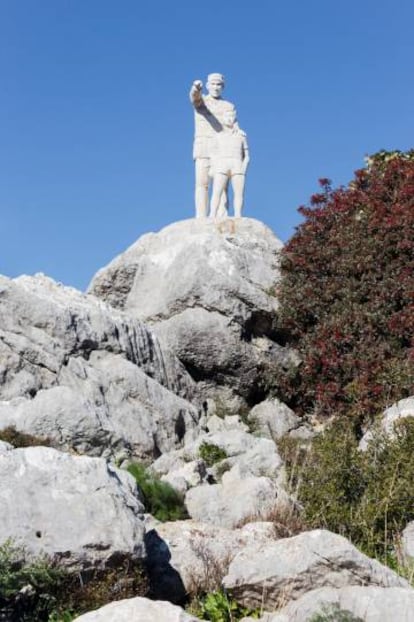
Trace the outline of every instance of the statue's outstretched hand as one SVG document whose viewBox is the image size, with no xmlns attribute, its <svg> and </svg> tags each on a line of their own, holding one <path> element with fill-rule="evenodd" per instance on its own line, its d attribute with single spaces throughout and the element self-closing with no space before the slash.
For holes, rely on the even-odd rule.
<svg viewBox="0 0 414 622">
<path fill-rule="evenodd" d="M 194 90 L 201 91 L 203 86 L 203 84 L 201 80 L 195 80 L 193 83 L 192 87 Z"/>
</svg>

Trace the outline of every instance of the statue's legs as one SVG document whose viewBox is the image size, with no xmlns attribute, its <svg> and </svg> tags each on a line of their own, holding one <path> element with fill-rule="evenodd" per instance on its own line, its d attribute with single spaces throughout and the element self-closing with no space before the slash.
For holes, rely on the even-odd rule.
<svg viewBox="0 0 414 622">
<path fill-rule="evenodd" d="M 208 190 L 209 178 L 210 158 L 197 158 L 195 161 L 195 196 L 196 218 L 205 218 L 208 214 Z"/>
<path fill-rule="evenodd" d="M 236 174 L 232 176 L 232 184 L 234 195 L 234 215 L 237 219 L 242 216 L 242 212 L 244 197 L 245 175 L 241 174 Z"/>
<path fill-rule="evenodd" d="M 218 206 L 217 218 L 224 218 L 228 217 L 228 179 L 226 176 L 226 183 L 222 193 L 221 196 L 219 207 Z"/>
<path fill-rule="evenodd" d="M 221 173 L 217 173 L 214 177 L 213 182 L 213 189 L 212 194 L 210 216 L 213 218 L 221 217 L 219 209 L 221 208 L 222 200 L 227 185 L 228 179 L 227 175 Z"/>
<path fill-rule="evenodd" d="M 217 218 L 224 218 L 228 217 L 228 179 L 226 176 L 226 183 L 222 193 L 216 215 L 213 215 L 211 207 L 210 208 L 210 216 Z M 214 171 L 212 166 L 210 166 L 209 175 L 210 181 L 213 187 L 214 177 Z"/>
</svg>

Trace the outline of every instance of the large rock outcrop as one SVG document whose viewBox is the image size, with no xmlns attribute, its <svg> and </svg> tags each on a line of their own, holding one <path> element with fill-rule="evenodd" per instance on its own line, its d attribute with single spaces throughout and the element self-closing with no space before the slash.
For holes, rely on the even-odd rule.
<svg viewBox="0 0 414 622">
<path fill-rule="evenodd" d="M 72 448 L 89 455 L 151 457 L 181 445 L 186 435 L 190 437 L 198 422 L 198 410 L 185 398 L 191 398 L 194 391 L 194 382 L 173 354 L 161 347 L 157 338 L 141 321 L 131 318 L 92 296 L 86 296 L 71 288 L 61 286 L 43 275 L 12 280 L 0 276 L 0 428 L 12 425 L 22 431 L 51 438 L 60 448 Z"/>
<path fill-rule="evenodd" d="M 266 379 L 277 376 L 277 372 L 296 357 L 279 343 L 276 328 L 276 313 L 278 308 L 276 285 L 279 279 L 279 257 L 282 244 L 264 224 L 252 219 L 225 219 L 218 222 L 206 219 L 182 221 L 169 226 L 157 233 L 147 234 L 96 274 L 89 288 L 90 292 L 151 325 L 161 341 L 173 350 L 199 385 L 203 395 L 227 399 L 231 396 L 238 396 L 250 403 L 257 403 L 263 396 Z"/>
<path fill-rule="evenodd" d="M 253 547 L 249 546 L 239 552 L 230 564 L 229 571 L 223 582 L 224 587 L 240 602 L 247 606 L 256 607 L 263 606 L 265 610 L 273 611 L 289 600 L 295 600 L 311 590 L 321 587 L 329 587 L 340 588 L 348 586 L 361 586 L 368 585 L 384 587 L 398 587 L 409 588 L 409 583 L 388 568 L 358 551 L 346 538 L 325 530 L 318 530 L 307 532 L 263 546 Z"/>
<path fill-rule="evenodd" d="M 46 447 L 32 447 L 24 449 L 10 449 L 0 453 L 0 544 L 9 539 L 17 546 L 21 546 L 33 556 L 46 554 L 68 565 L 83 569 L 99 567 L 124 559 L 139 560 L 145 557 L 143 506 L 139 499 L 135 481 L 129 473 L 112 467 L 103 459 L 84 456 L 74 456 Z"/>
<path fill-rule="evenodd" d="M 258 622 L 310 622 L 315 619 L 328 621 L 341 620 L 348 620 L 366 622 L 412 622 L 414 618 L 414 592 L 413 588 L 393 587 L 386 588 L 375 586 L 349 586 L 338 589 L 328 587 L 311 590 L 296 601 L 292 601 L 278 613 L 266 615 Z M 244 621 L 253 620 L 249 618 Z"/>
</svg>

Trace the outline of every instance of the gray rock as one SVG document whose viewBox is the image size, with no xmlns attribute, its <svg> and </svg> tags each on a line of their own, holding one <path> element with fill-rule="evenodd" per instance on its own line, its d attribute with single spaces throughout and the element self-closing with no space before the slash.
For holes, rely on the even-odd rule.
<svg viewBox="0 0 414 622">
<path fill-rule="evenodd" d="M 164 601 L 153 601 L 146 598 L 137 597 L 135 598 L 122 600 L 113 602 L 98 609 L 75 618 L 75 622 L 200 622 L 198 618 L 188 614 L 181 608 Z"/>
<path fill-rule="evenodd" d="M 396 587 L 360 586 L 351 586 L 338 589 L 327 587 L 313 590 L 305 594 L 296 601 L 292 601 L 277 614 L 264 617 L 264 622 L 308 622 L 316 614 L 329 613 L 338 610 L 349 613 L 365 622 L 414 622 L 414 590 L 410 588 Z"/>
<path fill-rule="evenodd" d="M 245 218 L 239 220 L 227 219 L 219 223 L 209 220 L 189 220 L 176 223 L 155 234 L 147 234 L 96 274 L 88 291 L 150 324 L 163 343 L 172 349 L 197 381 L 204 396 L 228 398 L 229 392 L 254 401 L 260 383 L 266 376 L 277 382 L 277 369 L 297 361 L 295 354 L 278 344 L 275 321 L 278 305 L 275 286 L 280 278 L 279 257 L 282 244 L 266 226 L 256 220 Z"/>
<path fill-rule="evenodd" d="M 201 432 L 195 441 L 189 442 L 181 449 L 164 454 L 153 463 L 151 468 L 155 473 L 181 490 L 191 488 L 212 479 L 221 480 L 221 474 L 227 471 L 234 471 L 239 478 L 267 476 L 281 486 L 285 483 L 285 473 L 282 461 L 273 442 L 267 439 L 256 437 L 244 431 L 244 424 L 240 424 L 237 417 L 229 417 L 224 420 L 212 416 L 214 427 L 221 427 L 215 423 L 223 421 L 223 431 L 205 433 Z M 200 458 L 202 444 L 212 445 L 223 450 L 227 457 L 208 469 L 205 463 Z"/>
<path fill-rule="evenodd" d="M 414 521 L 411 521 L 405 528 L 402 533 L 401 543 L 402 549 L 402 554 L 405 560 L 409 563 L 414 563 Z"/>
<path fill-rule="evenodd" d="M 272 439 L 276 441 L 287 435 L 302 438 L 306 438 L 312 435 L 311 429 L 285 404 L 276 398 L 272 398 L 264 401 L 256 405 L 249 413 L 248 419 L 256 433 L 264 437 Z"/>
<path fill-rule="evenodd" d="M 64 287 L 43 276 L 0 279 L 0 429 L 13 424 L 18 430 L 41 436 L 47 436 L 63 449 L 74 448 L 79 452 L 113 457 L 125 453 L 139 458 L 150 457 L 183 444 L 186 438 L 192 438 L 199 418 L 198 410 L 187 401 L 194 391 L 194 383 L 175 357 L 162 347 L 148 328 L 91 296 L 85 296 L 73 289 Z"/>
<path fill-rule="evenodd" d="M 32 447 L 24 449 L 13 449 L 0 454 L 0 544 L 10 538 L 18 546 L 24 546 L 29 553 L 37 556 L 44 553 L 61 560 L 67 565 L 85 568 L 110 564 L 111 560 L 125 558 L 140 559 L 145 557 L 143 507 L 139 500 L 135 480 L 126 472 L 113 468 L 104 459 L 69 455 L 48 447 Z"/>
<path fill-rule="evenodd" d="M 10 444 L 6 442 L 2 441 L 0 441 L 0 454 L 5 453 L 12 450 L 13 448 L 14 447 Z"/>
<path fill-rule="evenodd" d="M 224 587 L 240 602 L 247 606 L 256 607 L 263 605 L 265 610 L 273 611 L 289 600 L 297 599 L 310 590 L 320 587 L 329 587 L 340 588 L 352 585 L 374 585 L 382 587 L 409 587 L 408 582 L 386 567 L 362 554 L 347 540 L 343 537 L 325 530 L 314 530 L 264 546 L 254 547 L 247 547 L 236 556 L 230 565 L 228 573 L 223 582 Z"/>
<path fill-rule="evenodd" d="M 241 419 L 238 415 L 234 415 L 230 416 L 220 417 L 215 414 L 207 419 L 206 426 L 208 431 L 214 433 L 221 432 L 225 432 L 233 430 L 244 432 L 248 432 L 249 428 L 247 424 L 243 423 Z"/>
<path fill-rule="evenodd" d="M 259 520 L 278 508 L 285 507 L 289 502 L 288 495 L 270 477 L 259 477 L 246 475 L 236 466 L 229 471 L 224 473 L 220 484 L 205 484 L 191 489 L 186 493 L 185 502 L 189 515 L 195 520 L 227 528 L 233 528 L 241 524 Z"/>
<path fill-rule="evenodd" d="M 189 520 L 159 524 L 152 530 L 147 531 L 146 540 L 148 560 L 147 561 L 154 598 L 166 599 L 175 602 L 181 602 L 187 594 L 207 593 L 219 589 L 223 578 L 227 573 L 230 562 L 240 549 L 248 545 L 267 544 L 275 540 L 275 532 L 273 523 L 251 523 L 240 529 L 227 529 Z"/>
<path fill-rule="evenodd" d="M 186 463 L 182 466 L 162 476 L 161 480 L 168 483 L 184 496 L 188 489 L 201 485 L 207 479 L 207 469 L 204 461 L 200 459 Z"/>
<path fill-rule="evenodd" d="M 392 437 L 394 432 L 394 425 L 402 419 L 409 417 L 414 417 L 414 396 L 412 397 L 406 398 L 399 401 L 384 411 L 381 417 L 374 427 L 366 432 L 362 438 L 359 445 L 360 449 L 364 451 L 367 449 L 368 444 L 373 437 L 376 429 L 386 434 L 387 436 Z"/>
</svg>

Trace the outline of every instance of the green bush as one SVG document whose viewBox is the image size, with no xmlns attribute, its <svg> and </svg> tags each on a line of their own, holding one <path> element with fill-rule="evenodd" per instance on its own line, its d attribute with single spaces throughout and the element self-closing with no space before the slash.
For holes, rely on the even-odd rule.
<svg viewBox="0 0 414 622">
<path fill-rule="evenodd" d="M 207 620 L 211 622 L 236 622 L 244 617 L 249 616 L 255 618 L 259 618 L 259 611 L 246 608 L 239 605 L 236 601 L 232 599 L 223 591 L 218 591 L 207 594 L 193 602 L 188 609 L 192 614 L 203 620 Z"/>
<path fill-rule="evenodd" d="M 414 460 L 414 419 L 408 418 L 396 424 L 394 436 L 389 438 L 378 432 L 370 442 L 366 452 L 359 451 L 356 437 L 346 422 L 338 420 L 324 433 L 314 439 L 309 451 L 300 453 L 300 464 L 288 461 L 293 487 L 297 488 L 299 500 L 303 507 L 303 518 L 308 528 L 325 528 L 345 536 L 370 556 L 374 556 L 391 565 L 395 565 L 395 545 L 401 532 L 408 522 L 414 520 Z"/>
<path fill-rule="evenodd" d="M 172 486 L 156 477 L 147 471 L 144 465 L 137 463 L 132 463 L 127 469 L 135 478 L 144 498 L 144 504 L 147 511 L 160 521 L 167 521 L 184 519 L 188 517 L 182 497 Z"/>
<path fill-rule="evenodd" d="M 50 440 L 46 438 L 42 437 L 37 437 L 27 433 L 19 431 L 13 426 L 8 426 L 0 431 L 0 440 L 8 443 L 12 445 L 16 448 L 23 448 L 33 446 L 50 446 L 51 444 Z"/>
<path fill-rule="evenodd" d="M 53 566 L 46 558 L 39 559 L 29 563 L 24 562 L 24 550 L 14 547 L 9 540 L 0 547 L 0 615 L 11 622 L 35 622 L 48 619 L 49 615 L 58 607 L 58 593 L 64 581 L 64 572 Z"/>
<path fill-rule="evenodd" d="M 30 560 L 25 559 L 26 554 L 24 550 L 15 546 L 9 541 L 0 546 L 0 619 L 9 622 L 70 622 L 77 615 L 104 605 L 112 601 L 139 595 L 145 596 L 148 591 L 148 581 L 141 563 L 129 560 L 117 563 L 112 568 L 91 570 L 86 573 L 71 574 L 47 557 Z"/>
<path fill-rule="evenodd" d="M 282 264 L 282 280 L 279 293 L 281 307 L 279 326 L 288 343 L 298 349 L 302 358 L 302 365 L 282 379 L 281 397 L 300 413 L 312 411 L 320 417 L 345 415 L 353 416 L 358 423 L 374 416 L 388 404 L 414 393 L 414 150 L 407 153 L 393 153 L 381 152 L 369 158 L 367 167 L 356 172 L 354 180 L 348 186 L 333 190 L 328 179 L 320 180 L 322 192 L 311 197 L 310 206 L 299 209 L 305 219 L 283 251 Z"/>
<path fill-rule="evenodd" d="M 207 442 L 203 442 L 200 446 L 199 451 L 199 455 L 205 462 L 208 467 L 212 466 L 218 462 L 228 457 L 226 451 L 215 444 L 211 444 Z"/>
</svg>

